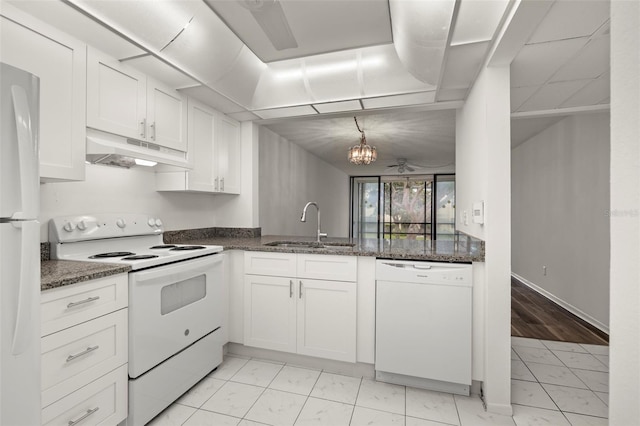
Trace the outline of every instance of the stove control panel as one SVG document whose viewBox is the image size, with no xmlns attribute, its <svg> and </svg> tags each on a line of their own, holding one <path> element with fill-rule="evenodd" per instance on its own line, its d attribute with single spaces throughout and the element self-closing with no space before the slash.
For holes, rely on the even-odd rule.
<svg viewBox="0 0 640 426">
<path fill-rule="evenodd" d="M 119 237 L 163 234 L 163 222 L 158 218 L 150 215 L 125 213 L 120 214 L 81 215 L 57 217 L 50 220 L 49 225 L 49 242 L 54 243 L 59 243 Z"/>
</svg>

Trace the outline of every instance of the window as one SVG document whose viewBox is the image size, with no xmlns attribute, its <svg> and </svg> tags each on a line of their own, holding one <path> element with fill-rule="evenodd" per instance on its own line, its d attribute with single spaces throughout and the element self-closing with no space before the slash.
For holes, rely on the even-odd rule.
<svg viewBox="0 0 640 426">
<path fill-rule="evenodd" d="M 455 175 L 413 175 L 409 176 L 351 177 L 351 237 L 356 238 L 411 239 L 421 240 L 444 239 L 453 239 L 455 231 Z"/>
</svg>

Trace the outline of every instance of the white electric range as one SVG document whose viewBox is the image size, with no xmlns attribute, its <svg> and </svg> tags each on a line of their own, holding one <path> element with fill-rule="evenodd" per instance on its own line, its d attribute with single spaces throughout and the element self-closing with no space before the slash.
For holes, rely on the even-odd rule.
<svg viewBox="0 0 640 426">
<path fill-rule="evenodd" d="M 99 214 L 58 217 L 50 220 L 49 227 L 52 259 L 129 265 L 133 269 L 129 272 L 128 331 L 129 415 L 127 425 L 140 425 L 148 422 L 222 362 L 223 320 L 226 308 L 225 295 L 224 256 L 221 246 L 207 245 L 163 244 L 163 222 L 157 217 L 141 214 Z"/>
</svg>

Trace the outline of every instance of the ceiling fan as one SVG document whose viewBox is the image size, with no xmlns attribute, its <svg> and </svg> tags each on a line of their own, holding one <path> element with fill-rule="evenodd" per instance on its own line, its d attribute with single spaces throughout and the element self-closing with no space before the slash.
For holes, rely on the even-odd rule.
<svg viewBox="0 0 640 426">
<path fill-rule="evenodd" d="M 277 51 L 292 48 L 297 48 L 298 44 L 292 32 L 280 3 L 278 0 L 242 0 L 239 4 L 250 11 L 255 20 L 260 26 Z"/>
<path fill-rule="evenodd" d="M 413 172 L 417 169 L 428 169 L 444 167 L 453 164 L 449 163 L 440 165 L 421 165 L 409 163 L 406 158 L 397 158 L 397 164 L 387 166 L 387 168 L 397 168 L 397 173 Z"/>
</svg>

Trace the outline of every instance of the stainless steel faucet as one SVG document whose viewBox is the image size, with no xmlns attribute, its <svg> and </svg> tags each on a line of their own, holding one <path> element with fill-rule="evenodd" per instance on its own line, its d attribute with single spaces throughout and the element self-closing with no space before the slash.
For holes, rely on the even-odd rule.
<svg viewBox="0 0 640 426">
<path fill-rule="evenodd" d="M 317 242 L 320 243 L 321 239 L 321 237 L 327 237 L 327 233 L 325 233 L 321 232 L 321 228 L 320 209 L 317 203 L 315 202 L 308 202 L 305 206 L 303 210 L 301 218 L 301 222 L 306 222 L 306 216 L 307 208 L 311 205 L 315 206 L 317 210 Z"/>
</svg>

